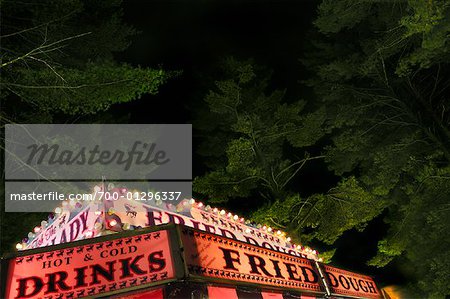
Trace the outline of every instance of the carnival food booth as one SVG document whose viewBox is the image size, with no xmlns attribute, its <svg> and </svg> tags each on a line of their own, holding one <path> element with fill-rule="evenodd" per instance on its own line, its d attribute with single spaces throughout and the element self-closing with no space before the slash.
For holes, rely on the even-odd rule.
<svg viewBox="0 0 450 299">
<path fill-rule="evenodd" d="M 31 298 L 54 299 L 95 298 L 135 299 L 154 298 L 260 298 L 264 299 L 363 298 L 383 298 L 382 294 L 371 277 L 336 268 L 323 263 L 315 250 L 294 244 L 283 232 L 265 226 L 255 225 L 231 213 L 204 205 L 192 199 L 183 200 L 175 204 L 163 200 L 143 201 L 127 198 L 125 188 L 115 188 L 108 191 L 120 194 L 115 200 L 105 200 L 86 203 L 66 202 L 31 232 L 17 246 L 18 252 L 2 258 L 1 268 L 2 278 L 1 298 Z"/>
</svg>

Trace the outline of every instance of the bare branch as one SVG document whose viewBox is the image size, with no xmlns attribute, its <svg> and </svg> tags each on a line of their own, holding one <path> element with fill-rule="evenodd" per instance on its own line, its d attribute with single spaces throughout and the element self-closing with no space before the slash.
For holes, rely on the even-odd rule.
<svg viewBox="0 0 450 299">
<path fill-rule="evenodd" d="M 56 49 L 51 47 L 55 46 L 66 41 L 68 41 L 74 39 L 79 38 L 86 35 L 91 34 L 91 32 L 87 32 L 85 33 L 80 34 L 73 36 L 68 37 L 62 39 L 46 45 L 46 38 L 45 38 L 43 43 L 38 47 L 33 49 L 27 53 L 23 55 L 1 64 L 0 68 L 2 68 L 9 65 L 25 59 L 28 58 L 33 55 L 39 53 L 44 53 L 48 52 L 53 51 Z"/>
<path fill-rule="evenodd" d="M 58 72 L 57 73 L 55 69 L 44 60 L 31 56 L 28 57 L 30 58 L 37 61 L 41 62 L 47 66 L 52 72 L 64 82 L 66 82 L 66 81 Z"/>
<path fill-rule="evenodd" d="M 3 35 L 0 36 L 0 39 L 22 34 L 26 32 L 32 31 L 51 24 L 62 20 L 76 13 L 76 11 L 73 11 L 61 17 L 35 26 L 12 33 Z"/>
<path fill-rule="evenodd" d="M 38 86 L 34 85 L 27 85 L 11 83 L 0 83 L 0 85 L 11 86 L 30 89 L 80 89 L 88 87 L 94 87 L 112 85 L 124 82 L 132 81 L 129 79 L 122 79 L 124 80 L 119 80 L 115 81 L 102 83 L 92 84 L 83 84 L 75 86 L 55 85 Z"/>
<path fill-rule="evenodd" d="M 291 168 L 299 164 L 301 164 L 307 161 L 317 159 L 325 158 L 327 156 L 321 155 L 319 156 L 311 157 L 307 157 L 304 159 L 298 161 L 294 163 L 293 163 L 282 170 L 277 174 L 276 179 L 285 172 L 289 170 Z"/>
</svg>

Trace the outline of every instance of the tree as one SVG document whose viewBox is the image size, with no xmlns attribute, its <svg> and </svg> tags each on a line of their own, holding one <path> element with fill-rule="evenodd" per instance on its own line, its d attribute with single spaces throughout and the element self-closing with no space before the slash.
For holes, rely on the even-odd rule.
<svg viewBox="0 0 450 299">
<path fill-rule="evenodd" d="M 379 205 L 379 213 L 385 209 L 387 215 L 385 221 L 391 226 L 388 235 L 379 242 L 378 253 L 368 264 L 382 267 L 400 255 L 407 257 L 416 270 L 418 280 L 415 293 L 435 297 L 441 297 L 450 294 L 448 279 L 450 275 L 450 240 L 448 232 L 450 228 L 448 212 L 450 193 L 450 103 L 448 99 L 450 46 L 448 37 L 450 32 L 450 4 L 446 1 L 353 1 L 345 0 L 333 1 L 325 0 L 320 4 L 315 24 L 317 29 L 311 50 L 303 59 L 314 77 L 307 83 L 314 88 L 319 103 L 327 109 L 327 128 L 332 131 L 333 144 L 327 148 L 325 154 L 331 170 L 343 177 L 354 177 L 355 182 L 371 196 L 367 206 Z"/>
<path fill-rule="evenodd" d="M 295 240 L 306 244 L 315 238 L 332 244 L 345 230 L 358 226 L 362 227 L 380 213 L 381 203 L 373 204 L 373 196 L 358 185 L 357 179 L 350 177 L 325 194 L 316 194 L 306 197 L 300 196 L 298 187 L 289 183 L 303 168 L 306 163 L 325 158 L 312 146 L 326 134 L 325 121 L 325 109 L 321 108 L 312 113 L 307 110 L 305 101 L 285 99 L 283 91 L 269 89 L 269 78 L 266 71 L 250 62 L 239 62 L 229 58 L 224 65 L 224 78 L 216 82 L 216 88 L 210 91 L 205 98 L 208 111 L 201 111 L 194 125 L 203 141 L 199 147 L 199 153 L 204 156 L 210 172 L 194 180 L 194 191 L 208 196 L 210 202 L 220 202 L 225 204 L 245 198 L 250 201 L 249 208 L 253 209 L 252 218 L 259 223 L 286 230 L 292 233 Z M 332 256 L 328 253 L 324 258 Z"/>
<path fill-rule="evenodd" d="M 135 100 L 147 93 L 157 94 L 158 88 L 173 74 L 161 69 L 135 67 L 114 61 L 114 54 L 127 48 L 130 42 L 130 37 L 136 34 L 136 30 L 124 23 L 121 18 L 121 0 L 96 1 L 78 0 L 32 0 L 24 2 L 9 0 L 1 0 L 2 11 L 1 54 L 0 70 L 2 74 L 0 82 L 0 120 L 2 127 L 6 123 L 72 123 L 83 117 L 87 122 L 95 122 L 99 113 L 107 110 L 111 105 Z M 37 213 L 4 213 L 3 197 L 1 201 L 1 250 L 12 251 L 14 242 L 19 241 L 18 236 L 25 236 L 30 229 L 47 216 Z M 0 186 L 1 195 L 5 190 Z"/>
<path fill-rule="evenodd" d="M 211 197 L 213 201 L 226 201 L 232 198 L 244 198 L 256 193 L 268 201 L 286 196 L 288 184 L 309 160 L 324 158 L 320 156 L 311 156 L 306 149 L 325 134 L 321 128 L 325 115 L 321 109 L 313 114 L 301 114 L 305 106 L 305 102 L 300 100 L 289 103 L 284 99 L 284 90 L 268 91 L 269 76 L 265 72 L 250 62 L 240 62 L 230 58 L 223 63 L 224 79 L 215 82 L 215 89 L 210 91 L 205 98 L 208 111 L 202 111 L 194 124 L 202 136 L 202 142 L 199 147 L 199 153 L 203 155 L 210 170 L 206 175 L 195 179 L 194 190 Z"/>
<path fill-rule="evenodd" d="M 3 121 L 51 122 L 56 115 L 64 115 L 64 118 L 75 118 L 84 115 L 91 115 L 107 109 L 113 104 L 127 102 L 138 98 L 145 93 L 155 94 L 159 86 L 168 78 L 169 74 L 161 69 L 138 68 L 113 61 L 113 53 L 126 49 L 129 43 L 129 38 L 137 32 L 121 21 L 120 1 L 47 0 L 49 1 L 30 1 L 23 3 L 12 1 L 2 1 L 1 70 L 1 104 Z"/>
</svg>

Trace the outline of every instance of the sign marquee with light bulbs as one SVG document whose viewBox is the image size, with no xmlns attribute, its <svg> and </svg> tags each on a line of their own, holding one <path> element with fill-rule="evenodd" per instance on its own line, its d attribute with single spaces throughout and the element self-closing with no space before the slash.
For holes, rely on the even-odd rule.
<svg viewBox="0 0 450 299">
<path fill-rule="evenodd" d="M 44 221 L 31 232 L 17 245 L 17 249 L 22 250 L 48 246 L 89 238 L 120 231 L 171 223 L 180 224 L 228 237 L 262 247 L 300 257 L 305 257 L 315 260 L 321 261 L 316 250 L 292 243 L 290 238 L 283 232 L 264 225 L 253 225 L 241 217 L 217 208 L 212 208 L 192 199 L 185 199 L 175 204 L 169 201 L 158 200 L 142 201 L 138 198 L 140 192 L 134 191 L 134 196 L 132 200 L 126 195 L 131 192 L 125 188 L 113 188 L 108 191 L 115 200 L 107 200 L 99 202 L 90 202 L 86 204 L 75 201 L 64 201 L 62 207 L 55 208 L 55 213 L 49 216 L 48 221 Z M 102 186 L 93 187 L 102 190 Z"/>
<path fill-rule="evenodd" d="M 133 201 L 123 195 L 129 191 L 125 188 L 111 188 L 108 192 L 120 194 L 117 200 L 106 200 L 86 203 L 66 202 L 30 233 L 27 238 L 17 244 L 18 254 L 2 262 L 2 267 L 7 268 L 6 290 L 0 295 L 9 298 L 51 298 L 70 299 L 110 295 L 180 280 L 206 281 L 210 284 L 217 282 L 234 285 L 241 284 L 277 290 L 286 290 L 310 296 L 336 296 L 348 298 L 382 298 L 381 293 L 371 277 L 332 267 L 321 263 L 316 251 L 292 243 L 285 233 L 266 226 L 255 225 L 236 215 L 204 205 L 192 199 L 182 200 L 177 205 L 160 200 L 149 202 L 139 200 L 137 191 Z"/>
</svg>

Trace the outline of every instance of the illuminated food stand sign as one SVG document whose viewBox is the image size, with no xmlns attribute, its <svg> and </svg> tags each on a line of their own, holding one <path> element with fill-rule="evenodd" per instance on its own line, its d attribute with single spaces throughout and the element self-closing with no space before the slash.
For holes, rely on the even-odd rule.
<svg viewBox="0 0 450 299">
<path fill-rule="evenodd" d="M 327 282 L 332 294 L 336 295 L 345 296 L 349 296 L 363 298 L 382 298 L 382 296 L 376 285 L 374 281 L 371 277 L 336 268 L 331 266 L 325 265 L 321 265 L 326 278 Z"/>
<path fill-rule="evenodd" d="M 231 238 L 265 248 L 300 257 L 305 257 L 320 261 L 316 251 L 300 245 L 296 245 L 291 242 L 291 238 L 286 236 L 285 233 L 267 226 L 252 225 L 243 218 L 228 212 L 207 206 L 192 199 L 184 199 L 176 205 L 169 201 L 156 200 L 148 202 L 142 201 L 138 198 L 134 199 L 129 198 L 130 191 L 125 188 L 114 188 L 105 196 L 116 200 L 106 200 L 100 203 L 94 202 L 83 205 L 75 201 L 63 202 L 63 208 L 55 208 L 55 215 L 47 221 L 43 221 L 44 225 L 35 227 L 34 232 L 30 232 L 29 237 L 25 238 L 26 242 L 18 243 L 18 250 L 37 248 L 101 236 L 105 230 L 118 232 L 135 227 L 152 227 L 171 223 L 185 225 L 197 229 Z M 103 187 L 95 186 L 103 191 Z"/>
<path fill-rule="evenodd" d="M 212 298 L 221 298 L 227 293 L 227 297 L 239 299 L 238 286 L 248 287 L 265 294 L 264 298 L 283 299 L 295 294 L 307 299 L 328 297 L 339 298 L 383 298 L 372 278 L 326 265 L 309 259 L 293 256 L 218 235 L 209 233 L 182 225 L 168 225 L 121 234 L 116 234 L 54 246 L 22 252 L 17 256 L 4 260 L 2 266 L 7 268 L 6 289 L 2 296 L 15 299 L 28 298 L 56 299 L 95 298 L 181 298 L 185 296 L 170 296 L 170 292 L 164 292 L 164 287 L 173 287 L 182 282 L 191 284 L 194 292 L 198 292 L 203 289 Z M 283 294 L 292 294 L 287 297 Z"/>
<path fill-rule="evenodd" d="M 131 287 L 169 280 L 174 278 L 174 269 L 169 242 L 168 230 L 161 230 L 155 232 L 72 247 L 18 257 L 9 260 L 7 281 L 6 298 L 80 298 Z"/>
<path fill-rule="evenodd" d="M 278 287 L 284 287 L 304 291 L 322 293 L 322 288 L 320 283 L 319 276 L 313 261 L 303 258 L 295 257 L 245 243 L 215 235 L 185 228 L 181 231 L 182 242 L 184 246 L 185 260 L 190 275 L 236 281 Z"/>
<path fill-rule="evenodd" d="M 55 215 L 44 221 L 16 246 L 19 252 L 1 260 L 1 298 L 16 299 L 28 298 L 51 299 L 99 298 L 134 299 L 152 298 L 156 299 L 198 297 L 237 299 L 246 298 L 249 292 L 258 293 L 257 297 L 276 299 L 297 298 L 384 298 L 371 277 L 336 268 L 322 263 L 316 251 L 293 243 L 284 233 L 265 226 L 251 224 L 238 216 L 218 209 L 214 209 L 190 199 L 174 204 L 161 201 L 151 204 L 130 200 L 121 197 L 117 200 L 89 203 L 83 205 L 68 203 L 55 210 Z M 126 188 L 116 188 L 111 191 L 125 193 Z"/>
</svg>

